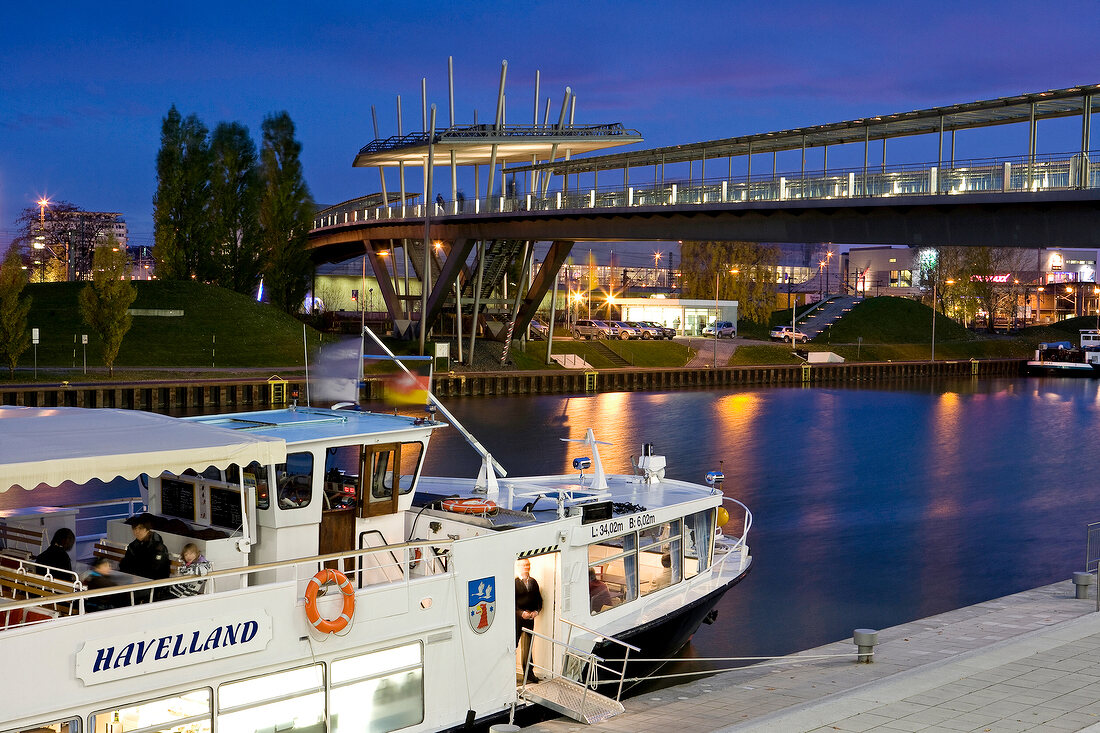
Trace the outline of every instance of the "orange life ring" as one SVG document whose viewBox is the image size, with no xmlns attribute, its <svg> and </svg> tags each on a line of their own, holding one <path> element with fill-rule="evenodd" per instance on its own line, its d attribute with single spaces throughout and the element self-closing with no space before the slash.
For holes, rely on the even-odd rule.
<svg viewBox="0 0 1100 733">
<path fill-rule="evenodd" d="M 420 548 L 416 548 L 411 551 L 411 555 L 409 565 L 409 570 L 415 569 L 419 564 L 423 556 L 422 549 Z"/>
<path fill-rule="evenodd" d="M 308 582 L 305 595 L 305 610 L 307 619 L 315 629 L 323 633 L 336 633 L 345 629 L 350 623 L 354 613 L 355 603 L 355 590 L 348 578 L 340 570 L 330 569 L 323 569 L 313 576 Z M 329 582 L 333 582 L 337 584 L 343 596 L 343 605 L 340 617 L 332 620 L 325 619 L 321 617 L 317 607 L 317 596 L 321 586 Z"/>
<path fill-rule="evenodd" d="M 495 502 L 488 500 L 470 498 L 468 499 L 447 499 L 442 502 L 442 509 L 456 513 L 484 516 L 496 513 L 497 509 Z"/>
</svg>

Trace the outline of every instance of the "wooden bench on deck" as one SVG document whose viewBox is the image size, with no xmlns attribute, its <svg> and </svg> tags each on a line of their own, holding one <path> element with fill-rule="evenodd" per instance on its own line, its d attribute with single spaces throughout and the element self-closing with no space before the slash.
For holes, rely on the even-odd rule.
<svg viewBox="0 0 1100 733">
<path fill-rule="evenodd" d="M 0 607 L 0 629 L 23 623 L 75 613 L 77 609 L 73 601 L 57 604 L 47 601 L 52 596 L 72 593 L 83 588 L 80 584 L 75 573 L 51 568 L 50 575 L 38 574 L 38 568 L 32 561 L 20 560 L 8 556 L 0 559 L 0 599 L 20 600 L 41 599 L 41 607 L 33 609 L 17 609 L 7 612 Z"/>
<path fill-rule="evenodd" d="M 9 525 L 0 523 L 0 552 L 11 557 L 26 559 L 32 559 L 42 552 L 46 546 L 46 540 L 45 531 L 40 529 L 29 529 L 16 525 Z"/>
</svg>

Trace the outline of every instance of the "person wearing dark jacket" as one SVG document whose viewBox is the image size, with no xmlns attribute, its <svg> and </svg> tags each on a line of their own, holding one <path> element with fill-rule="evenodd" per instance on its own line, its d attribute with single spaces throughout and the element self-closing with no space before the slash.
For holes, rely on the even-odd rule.
<svg viewBox="0 0 1100 733">
<path fill-rule="evenodd" d="M 36 563 L 38 563 L 37 572 L 42 575 L 46 575 L 47 567 L 72 572 L 72 566 L 69 554 L 75 544 L 75 535 L 73 531 L 67 528 L 60 528 L 54 534 L 50 546 L 36 557 Z"/>
<path fill-rule="evenodd" d="M 159 534 L 151 530 L 151 521 L 143 516 L 133 520 L 132 529 L 134 539 L 127 547 L 125 554 L 119 565 L 120 571 L 151 579 L 160 579 L 170 577 L 170 559 L 168 551 Z"/>
<path fill-rule="evenodd" d="M 542 609 L 543 602 L 539 586 L 536 580 L 530 576 L 530 561 L 525 558 L 517 562 L 518 575 L 515 579 L 516 609 L 516 623 L 517 645 L 520 651 L 520 663 L 522 667 L 526 668 L 530 652 L 532 636 L 523 629 L 533 630 L 536 617 Z M 527 669 L 526 682 L 535 684 L 539 680 L 535 675 L 533 669 Z"/>
</svg>

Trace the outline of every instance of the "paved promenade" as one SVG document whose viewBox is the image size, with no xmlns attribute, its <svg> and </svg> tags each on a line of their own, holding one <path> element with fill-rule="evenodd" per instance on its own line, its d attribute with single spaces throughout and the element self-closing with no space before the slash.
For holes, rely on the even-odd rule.
<svg viewBox="0 0 1100 733">
<path fill-rule="evenodd" d="M 850 639 L 808 651 L 626 700 L 626 713 L 592 728 L 563 718 L 523 729 L 535 733 L 598 730 L 635 733 L 646 731 L 757 731 L 770 733 L 844 731 L 980 731 L 990 733 L 1030 731 L 1100 731 L 1100 621 L 1095 599 L 1077 601 L 1071 581 L 1066 581 L 879 631 L 874 664 L 858 664 L 851 658 L 799 661 L 799 656 L 855 653 Z"/>
</svg>

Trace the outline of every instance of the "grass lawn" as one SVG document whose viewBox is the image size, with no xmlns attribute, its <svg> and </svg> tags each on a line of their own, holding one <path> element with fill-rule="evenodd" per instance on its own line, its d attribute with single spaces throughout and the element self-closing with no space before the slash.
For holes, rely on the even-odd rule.
<svg viewBox="0 0 1100 733">
<path fill-rule="evenodd" d="M 116 367 L 208 367 L 231 368 L 303 366 L 303 324 L 293 317 L 243 295 L 200 283 L 148 281 L 135 283 L 138 295 L 132 309 L 182 310 L 183 317 L 135 315 L 115 363 Z M 27 326 L 40 330 L 37 358 L 39 369 L 81 367 L 83 356 L 80 335 L 88 334 L 87 361 L 89 368 L 102 366 L 102 345 L 97 336 L 83 322 L 79 313 L 78 294 L 84 283 L 46 283 L 28 285 L 25 291 L 33 300 Z M 306 341 L 312 350 L 320 341 L 322 334 L 307 326 Z M 35 354 L 33 345 L 21 357 L 20 366 L 29 367 L 34 364 Z M 0 378 L 6 377 L 6 370 L 0 370 Z"/>
</svg>

